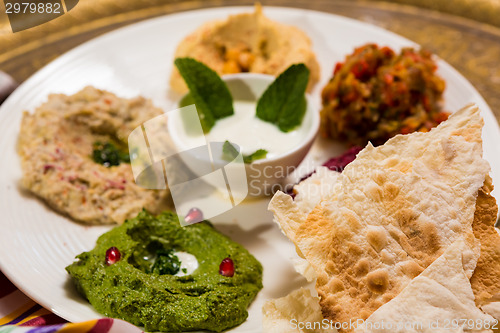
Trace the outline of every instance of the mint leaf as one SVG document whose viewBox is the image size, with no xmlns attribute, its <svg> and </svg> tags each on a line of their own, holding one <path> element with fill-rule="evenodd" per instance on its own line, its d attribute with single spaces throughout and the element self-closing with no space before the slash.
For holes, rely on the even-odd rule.
<svg viewBox="0 0 500 333">
<path fill-rule="evenodd" d="M 226 140 L 223 145 L 222 150 L 222 159 L 226 160 L 227 161 L 232 161 L 238 156 L 239 152 L 228 140 Z"/>
<path fill-rule="evenodd" d="M 309 77 L 309 69 L 303 64 L 296 64 L 291 66 L 281 74 L 278 77 L 266 90 L 259 100 L 258 99 L 256 114 L 262 120 L 276 124 L 282 132 L 286 132 L 290 131 L 301 124 L 303 118 L 306 110 L 307 104 L 305 97 L 305 93 Z"/>
<path fill-rule="evenodd" d="M 235 148 L 233 144 L 226 140 L 223 145 L 222 150 L 222 158 L 227 161 L 232 161 L 236 158 L 239 153 L 237 149 Z M 243 160 L 245 164 L 249 164 L 255 161 L 256 160 L 266 158 L 268 151 L 263 149 L 259 149 L 253 153 L 249 155 L 243 155 Z"/>
<path fill-rule="evenodd" d="M 232 97 L 226 85 L 222 80 L 217 73 L 202 63 L 190 58 L 176 58 L 175 64 L 188 87 L 190 91 L 190 97 L 194 100 L 204 133 L 208 133 L 215 124 L 216 120 L 229 116 L 234 115 L 233 102 Z"/>
<path fill-rule="evenodd" d="M 243 155 L 243 157 L 244 163 L 248 164 L 253 162 L 256 160 L 263 159 L 267 157 L 267 155 L 268 151 L 264 149 L 259 149 L 253 153 L 249 155 Z"/>
</svg>

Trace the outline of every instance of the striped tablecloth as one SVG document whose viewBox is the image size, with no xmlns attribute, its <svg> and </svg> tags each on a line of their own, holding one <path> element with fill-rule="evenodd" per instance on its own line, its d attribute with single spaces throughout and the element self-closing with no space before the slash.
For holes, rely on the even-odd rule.
<svg viewBox="0 0 500 333">
<path fill-rule="evenodd" d="M 140 333 L 142 330 L 133 325 L 121 320 L 108 318 L 94 320 L 78 323 L 70 323 L 52 313 L 35 302 L 25 295 L 19 290 L 0 272 L 0 333 L 105 333 Z"/>
</svg>

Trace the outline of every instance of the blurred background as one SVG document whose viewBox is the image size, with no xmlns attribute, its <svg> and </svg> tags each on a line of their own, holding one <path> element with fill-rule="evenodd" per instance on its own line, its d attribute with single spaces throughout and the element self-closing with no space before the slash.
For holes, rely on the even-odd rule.
<svg viewBox="0 0 500 333">
<path fill-rule="evenodd" d="M 383 1 L 373 0 L 365 1 L 311 0 L 262 0 L 263 6 L 279 6 L 305 8 L 346 16 L 377 25 L 406 37 L 429 49 L 448 62 L 464 75 L 479 91 L 489 104 L 498 120 L 500 116 L 500 0 L 401 0 Z M 43 24 L 14 33 L 5 10 L 6 1 L 0 1 L 0 70 L 11 76 L 16 83 L 21 83 L 37 70 L 64 52 L 92 38 L 125 25 L 150 18 L 171 13 L 203 8 L 240 5 L 253 5 L 254 1 L 236 1 L 208 0 L 204 1 L 160 0 L 87 0 L 73 1 L 71 8 L 67 0 L 68 13 Z M 0 82 L 6 82 L 0 74 Z"/>
</svg>

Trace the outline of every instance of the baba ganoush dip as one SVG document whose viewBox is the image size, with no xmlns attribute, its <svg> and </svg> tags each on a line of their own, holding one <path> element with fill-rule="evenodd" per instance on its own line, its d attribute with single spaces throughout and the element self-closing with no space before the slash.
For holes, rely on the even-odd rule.
<svg viewBox="0 0 500 333">
<path fill-rule="evenodd" d="M 48 101 L 37 108 L 33 114 L 25 112 L 23 116 L 19 136 L 18 149 L 23 173 L 22 186 L 43 199 L 48 205 L 78 221 L 93 224 L 123 223 L 125 219 L 134 217 L 144 208 L 153 212 L 159 212 L 167 194 L 166 190 L 147 190 L 136 185 L 130 164 L 126 162 L 128 157 L 127 139 L 131 131 L 153 117 L 163 114 L 162 110 L 153 106 L 149 100 L 141 97 L 129 99 L 119 98 L 114 94 L 91 87 L 87 87 L 73 95 L 53 94 L 48 97 Z"/>
<path fill-rule="evenodd" d="M 66 268 L 80 293 L 86 297 L 96 310 L 106 316 L 123 319 L 151 331 L 177 332 L 199 330 L 222 331 L 240 324 L 248 317 L 247 308 L 262 287 L 262 266 L 246 249 L 215 230 L 210 223 L 206 221 L 183 227 L 179 223 L 177 216 L 169 211 L 155 217 L 143 210 L 136 218 L 128 220 L 122 225 L 115 228 L 99 237 L 95 248 L 89 252 L 85 252 L 77 256 L 78 260 Z"/>
</svg>

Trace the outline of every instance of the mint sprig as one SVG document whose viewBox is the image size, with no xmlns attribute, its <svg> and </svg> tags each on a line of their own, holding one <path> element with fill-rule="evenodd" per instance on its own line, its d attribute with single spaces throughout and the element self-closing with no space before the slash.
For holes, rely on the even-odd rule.
<svg viewBox="0 0 500 333">
<path fill-rule="evenodd" d="M 305 93 L 309 77 L 309 69 L 303 64 L 296 64 L 291 66 L 281 74 L 278 77 L 266 90 L 258 101 L 257 106 L 256 115 L 262 120 L 276 124 L 282 132 L 288 132 L 300 125 L 304 116 L 306 110 L 307 104 L 305 97 Z"/>
<path fill-rule="evenodd" d="M 233 103 L 233 99 L 226 85 L 217 73 L 202 63 L 190 58 L 176 58 L 175 64 L 188 87 L 190 91 L 190 97 L 194 100 L 204 133 L 208 133 L 215 124 L 216 120 L 230 116 L 234 114 Z"/>
<path fill-rule="evenodd" d="M 222 158 L 227 161 L 231 161 L 235 159 L 239 153 L 232 143 L 226 140 L 223 145 L 222 150 Z M 253 153 L 249 155 L 243 155 L 243 160 L 245 164 L 249 164 L 257 160 L 266 158 L 267 156 L 268 151 L 264 149 L 259 149 Z"/>
</svg>

